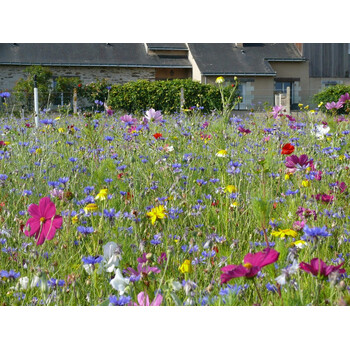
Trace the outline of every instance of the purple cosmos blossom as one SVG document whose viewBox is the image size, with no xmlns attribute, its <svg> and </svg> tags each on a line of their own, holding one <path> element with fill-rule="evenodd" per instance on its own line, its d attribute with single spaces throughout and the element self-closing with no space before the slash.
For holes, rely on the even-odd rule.
<svg viewBox="0 0 350 350">
<path fill-rule="evenodd" d="M 350 97 L 349 93 L 345 93 L 343 96 L 342 94 L 338 101 L 339 102 L 343 104 L 345 104 L 349 99 L 350 101 Z"/>
<path fill-rule="evenodd" d="M 338 109 L 342 108 L 343 107 L 343 103 L 340 101 L 336 102 L 334 102 L 328 103 L 330 102 L 326 103 L 326 105 L 325 106 L 327 110 Z"/>
<path fill-rule="evenodd" d="M 282 111 L 283 110 L 283 106 L 274 106 L 273 109 L 272 114 L 273 112 L 273 117 L 276 118 L 278 117 L 278 113 Z"/>
<path fill-rule="evenodd" d="M 244 265 L 229 265 L 220 269 L 224 272 L 220 277 L 221 279 L 221 283 L 226 283 L 234 278 L 243 277 L 251 278 L 257 275 L 264 266 L 271 264 L 277 261 L 280 253 L 273 249 L 267 248 L 255 254 L 249 253 L 244 257 Z"/>
<path fill-rule="evenodd" d="M 157 123 L 157 122 L 161 122 L 163 119 L 163 115 L 162 117 L 161 111 L 156 111 L 152 108 L 145 112 L 144 122 L 148 122 L 153 121 Z"/>
<path fill-rule="evenodd" d="M 124 272 L 124 273 L 135 278 L 142 275 L 147 275 L 151 273 L 151 272 L 156 273 L 160 273 L 161 271 L 159 268 L 155 267 L 146 266 L 142 263 L 139 263 L 137 268 L 137 272 L 134 268 L 129 267 L 122 271 Z"/>
<path fill-rule="evenodd" d="M 330 273 L 334 272 L 345 273 L 345 269 L 343 269 L 339 268 L 345 263 L 343 262 L 340 264 L 335 266 L 333 265 L 328 265 L 320 259 L 319 258 L 315 258 L 311 260 L 310 264 L 304 263 L 306 262 L 301 262 L 299 266 L 300 268 L 301 269 L 316 276 L 322 276 L 327 277 Z"/>
<path fill-rule="evenodd" d="M 289 169 L 286 170 L 290 173 L 293 173 L 299 170 L 304 170 L 310 166 L 312 170 L 313 168 L 313 160 L 311 159 L 309 160 L 307 155 L 304 154 L 299 157 L 295 155 L 290 156 L 286 158 L 285 166 Z"/>
<path fill-rule="evenodd" d="M 248 134 L 251 133 L 251 130 L 243 128 L 242 126 L 239 126 L 238 129 L 239 132 L 244 134 Z"/>
<path fill-rule="evenodd" d="M 132 117 L 132 115 L 123 115 L 121 118 L 120 116 L 120 120 L 128 125 L 132 125 L 136 123 L 137 121 L 137 119 Z"/>
</svg>

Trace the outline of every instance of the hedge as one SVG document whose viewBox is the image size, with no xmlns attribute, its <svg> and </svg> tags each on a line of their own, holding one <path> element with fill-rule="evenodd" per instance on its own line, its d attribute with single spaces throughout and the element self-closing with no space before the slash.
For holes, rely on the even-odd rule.
<svg viewBox="0 0 350 350">
<path fill-rule="evenodd" d="M 350 85 L 342 85 L 338 84 L 338 85 L 329 86 L 320 92 L 316 94 L 313 97 L 313 101 L 317 104 L 321 104 L 319 103 L 323 102 L 323 104 L 320 108 L 321 111 L 326 112 L 327 112 L 327 109 L 325 108 L 325 104 L 329 102 L 337 102 L 341 96 L 345 94 L 345 93 L 349 93 L 350 95 Z M 344 114 L 346 112 L 344 108 L 338 110 L 339 115 L 340 114 Z"/>
<path fill-rule="evenodd" d="M 184 95 L 185 103 L 183 108 L 189 108 L 193 106 L 198 106 L 203 107 L 203 112 L 209 112 L 213 110 L 222 110 L 222 102 L 219 89 L 216 85 L 204 84 L 188 79 L 175 79 L 173 80 L 152 81 L 140 80 L 120 85 L 113 85 L 111 88 L 108 101 L 108 104 L 113 110 L 136 114 L 152 108 L 156 110 L 160 110 L 164 113 L 172 113 L 180 110 L 180 100 L 181 88 L 184 88 Z M 224 91 L 225 95 L 229 96 L 232 86 L 227 86 Z"/>
</svg>

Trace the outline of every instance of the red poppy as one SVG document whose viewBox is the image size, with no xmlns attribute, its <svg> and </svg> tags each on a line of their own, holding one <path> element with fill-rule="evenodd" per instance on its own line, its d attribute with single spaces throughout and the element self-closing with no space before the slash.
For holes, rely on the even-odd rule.
<svg viewBox="0 0 350 350">
<path fill-rule="evenodd" d="M 293 153 L 295 149 L 295 148 L 292 144 L 288 143 L 284 145 L 283 144 L 281 154 L 283 154 L 288 155 Z"/>
<path fill-rule="evenodd" d="M 157 139 L 163 136 L 162 135 L 161 133 L 156 133 L 152 136 L 156 137 L 154 138 Z"/>
<path fill-rule="evenodd" d="M 121 179 L 124 175 L 124 173 L 119 173 L 117 176 L 118 179 Z"/>
</svg>

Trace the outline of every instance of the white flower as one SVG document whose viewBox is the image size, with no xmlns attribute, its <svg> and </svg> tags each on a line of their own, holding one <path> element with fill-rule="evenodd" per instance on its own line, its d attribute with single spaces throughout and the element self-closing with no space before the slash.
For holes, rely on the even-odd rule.
<svg viewBox="0 0 350 350">
<path fill-rule="evenodd" d="M 173 289 L 174 291 L 178 291 L 182 288 L 182 284 L 181 283 L 177 281 L 173 281 L 172 284 Z"/>
<path fill-rule="evenodd" d="M 119 266 L 119 263 L 121 259 L 120 253 L 118 252 L 119 248 L 117 244 L 114 242 L 108 242 L 103 248 L 104 251 L 102 264 L 100 265 L 100 269 L 104 268 L 107 272 L 115 272 L 115 268 Z"/>
<path fill-rule="evenodd" d="M 282 274 L 276 278 L 275 279 L 278 284 L 282 286 L 282 285 L 286 284 L 287 281 L 292 274 L 296 273 L 299 267 L 299 262 L 298 264 L 297 260 L 294 260 L 292 264 L 284 269 L 282 269 Z"/>
<path fill-rule="evenodd" d="M 329 133 L 330 129 L 330 127 L 323 125 L 316 125 L 315 128 L 315 130 L 311 132 L 314 135 L 319 139 L 323 139 L 326 134 Z"/>
<path fill-rule="evenodd" d="M 111 286 L 115 289 L 122 295 L 124 294 L 125 289 L 129 283 L 129 278 L 124 278 L 119 268 L 116 271 L 114 279 L 113 278 L 110 282 Z"/>
<path fill-rule="evenodd" d="M 29 282 L 29 278 L 27 277 L 23 277 L 19 278 L 19 283 L 20 287 L 22 290 L 26 290 L 28 287 Z"/>
</svg>

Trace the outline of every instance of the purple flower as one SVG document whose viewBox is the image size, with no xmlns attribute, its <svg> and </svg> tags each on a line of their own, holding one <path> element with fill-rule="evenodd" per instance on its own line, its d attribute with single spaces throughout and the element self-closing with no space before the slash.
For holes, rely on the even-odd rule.
<svg viewBox="0 0 350 350">
<path fill-rule="evenodd" d="M 342 103 L 342 104 L 346 103 L 346 101 L 350 100 L 350 96 L 349 93 L 345 93 L 343 96 L 342 94 L 338 101 L 338 103 Z"/>
<path fill-rule="evenodd" d="M 344 269 L 339 268 L 345 263 L 343 262 L 336 266 L 332 265 L 328 265 L 320 259 L 319 258 L 315 258 L 310 261 L 310 264 L 304 263 L 306 262 L 301 262 L 299 266 L 300 268 L 301 269 L 316 276 L 322 276 L 327 277 L 330 273 L 335 272 L 344 273 L 347 271 Z"/>
<path fill-rule="evenodd" d="M 153 121 L 157 123 L 157 122 L 161 122 L 163 119 L 163 115 L 162 117 L 161 111 L 156 111 L 152 108 L 147 111 L 146 112 L 144 119 L 144 122 L 148 122 Z"/>
<path fill-rule="evenodd" d="M 272 114 L 273 112 L 273 117 L 276 118 L 277 118 L 279 111 L 280 113 L 283 109 L 283 106 L 274 106 L 273 109 Z"/>
<path fill-rule="evenodd" d="M 309 167 L 313 168 L 313 160 L 311 159 L 309 160 L 307 155 L 304 154 L 299 157 L 295 155 L 290 156 L 286 158 L 285 166 L 289 169 L 287 170 L 289 173 L 293 173 L 299 170 L 304 170 Z"/>
<path fill-rule="evenodd" d="M 325 107 L 326 107 L 327 110 L 338 109 L 342 108 L 343 107 L 343 103 L 339 100 L 336 104 L 336 102 L 326 103 Z"/>
</svg>

